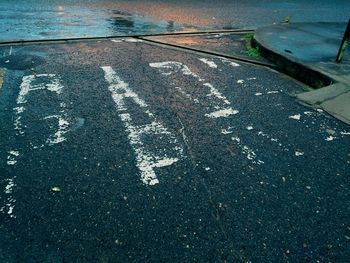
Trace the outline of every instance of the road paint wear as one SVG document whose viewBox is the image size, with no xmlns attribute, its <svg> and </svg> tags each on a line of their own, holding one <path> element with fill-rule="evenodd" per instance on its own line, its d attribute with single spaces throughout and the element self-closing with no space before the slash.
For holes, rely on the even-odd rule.
<svg viewBox="0 0 350 263">
<path fill-rule="evenodd" d="M 17 162 L 16 157 L 20 156 L 19 155 L 19 151 L 16 151 L 12 150 L 8 152 L 7 163 L 9 165 L 15 165 Z"/>
<path fill-rule="evenodd" d="M 296 115 L 289 116 L 289 119 L 300 120 L 301 119 L 301 115 L 300 114 L 296 114 Z"/>
<path fill-rule="evenodd" d="M 5 77 L 6 69 L 2 68 L 0 68 L 0 89 L 1 91 L 4 81 Z"/>
<path fill-rule="evenodd" d="M 205 114 L 206 117 L 213 118 L 227 117 L 231 115 L 235 115 L 239 113 L 239 111 L 235 110 L 231 109 L 233 108 L 229 108 L 227 109 L 219 110 L 211 113 L 209 114 Z"/>
<path fill-rule="evenodd" d="M 7 183 L 4 190 L 5 196 L 5 198 L 3 199 L 5 203 L 0 207 L 0 213 L 6 214 L 11 218 L 16 218 L 16 217 L 13 213 L 15 206 L 16 200 L 13 196 L 13 192 L 16 185 L 15 182 L 16 177 L 12 177 L 14 178 L 6 179 L 5 180 Z M 0 200 L 1 202 L 1 198 Z"/>
<path fill-rule="evenodd" d="M 7 68 L 0 68 L 0 92 L 3 86 L 5 81 L 6 69 Z M 3 53 L 4 58 L 6 56 L 11 56 L 12 54 L 12 46 L 11 45 L 8 53 L 6 49 Z M 6 64 L 10 62 L 11 61 L 7 60 L 5 62 Z"/>
<path fill-rule="evenodd" d="M 238 67 L 241 65 L 237 63 L 226 59 L 225 59 L 220 60 L 224 63 L 229 65 L 233 67 Z"/>
<path fill-rule="evenodd" d="M 175 87 L 175 89 L 176 89 L 187 98 L 197 104 L 199 104 L 199 100 L 195 98 L 194 98 L 189 94 L 181 88 L 179 87 Z"/>
<path fill-rule="evenodd" d="M 19 95 L 17 99 L 17 104 L 23 104 L 27 102 L 26 96 L 27 96 L 30 91 L 43 90 L 47 89 L 47 90 L 58 93 L 59 95 L 62 91 L 63 87 L 60 83 L 59 77 L 58 79 L 55 74 L 39 74 L 37 75 L 32 75 L 24 76 L 22 80 L 22 83 L 20 87 L 20 91 Z M 50 83 L 46 83 L 43 81 L 36 84 L 35 82 L 41 79 L 48 79 Z"/>
<path fill-rule="evenodd" d="M 20 91 L 16 101 L 17 102 L 17 106 L 13 108 L 15 116 L 14 124 L 14 128 L 19 136 L 25 134 L 24 126 L 22 122 L 22 114 L 25 112 L 27 104 L 27 95 L 31 92 L 37 92 L 41 90 L 47 90 L 53 92 L 57 94 L 61 94 L 63 89 L 63 85 L 61 83 L 59 78 L 54 74 L 39 74 L 35 75 L 30 75 L 22 77 L 22 82 L 20 86 Z M 7 165 L 13 165 L 17 163 L 16 156 L 17 158 L 20 154 L 18 150 L 13 150 L 8 153 L 14 152 L 18 153 L 16 155 L 10 154 L 8 157 Z M 61 127 L 54 133 L 62 133 Z M 65 140 L 60 136 L 59 142 Z M 64 115 L 64 109 L 60 112 Z M 59 122 L 58 125 L 61 126 Z"/>
<path fill-rule="evenodd" d="M 46 143 L 50 145 L 52 145 L 60 143 L 64 141 L 66 141 L 66 139 L 64 136 L 66 133 L 70 131 L 69 126 L 70 128 L 69 123 L 66 119 L 66 117 L 63 110 L 63 115 L 53 115 L 45 117 L 44 119 L 50 119 L 54 118 L 58 120 L 58 130 L 52 135 L 47 139 Z"/>
<path fill-rule="evenodd" d="M 143 40 L 134 38 L 121 38 L 119 39 L 113 39 L 110 41 L 117 43 L 128 42 L 132 43 L 143 42 Z"/>
<path fill-rule="evenodd" d="M 36 92 L 42 90 L 47 90 L 57 94 L 57 95 L 61 94 L 64 88 L 59 77 L 54 74 L 38 74 L 36 75 L 32 75 L 24 76 L 20 87 L 20 91 L 17 100 L 17 107 L 14 108 L 16 118 L 14 122 L 14 127 L 18 132 L 21 136 L 25 133 L 23 127 L 21 114 L 25 111 L 25 107 L 27 103 L 27 95 L 31 92 Z M 50 145 L 56 144 L 66 140 L 63 135 L 69 131 L 69 124 L 67 120 L 67 115 L 65 112 L 65 103 L 61 102 L 60 105 L 61 109 L 59 115 L 53 115 L 45 117 L 44 119 L 56 118 L 58 123 L 58 128 L 50 138 L 46 141 Z"/>
<path fill-rule="evenodd" d="M 39 74 L 35 75 L 23 76 L 18 96 L 16 100 L 16 106 L 13 110 L 15 116 L 13 124 L 17 136 L 24 136 L 26 126 L 23 122 L 23 114 L 28 106 L 28 94 L 33 92 L 37 95 L 39 91 L 47 90 L 58 95 L 62 93 L 63 89 L 63 85 L 62 85 L 59 77 L 54 74 Z M 58 129 L 47 139 L 46 144 L 51 145 L 65 141 L 66 139 L 63 135 L 68 131 L 69 125 L 65 111 L 65 103 L 61 102 L 60 105 L 60 114 L 48 116 L 40 120 L 44 120 L 52 118 L 56 118 L 58 123 Z M 15 218 L 14 211 L 16 200 L 11 196 L 14 190 L 16 177 L 5 179 L 9 182 L 5 189 L 5 193 L 10 196 L 6 200 L 6 204 L 0 208 L 0 212 L 8 214 L 11 218 Z M 18 162 L 18 158 L 23 154 L 20 149 L 12 149 L 8 151 L 7 160 L 7 165 L 12 166 L 16 165 Z M 44 145 L 37 146 L 30 143 L 31 149 L 33 150 L 44 147 Z"/>
<path fill-rule="evenodd" d="M 336 137 L 330 136 L 328 137 L 324 140 L 329 141 L 334 141 L 332 140 L 336 139 Z"/>
<path fill-rule="evenodd" d="M 222 131 L 220 132 L 225 135 L 233 133 L 232 128 L 233 130 L 233 127 L 229 127 L 225 129 L 220 130 Z"/>
<path fill-rule="evenodd" d="M 163 75 L 168 76 L 178 72 L 179 71 L 181 71 L 183 75 L 189 75 L 199 80 L 197 81 L 204 81 L 198 75 L 194 73 L 185 65 L 179 62 L 171 61 L 165 61 L 167 62 L 162 62 L 150 63 L 149 65 L 153 68 L 157 68 L 160 72 Z"/>
<path fill-rule="evenodd" d="M 237 136 L 233 136 L 232 138 L 231 136 L 231 140 L 241 149 L 241 153 L 246 156 L 246 158 L 252 162 L 253 164 L 260 165 L 265 163 L 263 161 L 258 159 L 256 153 L 251 149 L 247 146 L 243 144 L 242 145 L 241 139 Z"/>
<path fill-rule="evenodd" d="M 141 174 L 141 179 L 144 184 L 150 185 L 154 185 L 159 183 L 156 173 L 155 168 L 159 168 L 169 166 L 184 158 L 183 153 L 183 148 L 172 133 L 167 130 L 159 120 L 150 112 L 149 107 L 130 87 L 127 83 L 122 80 L 110 66 L 104 66 L 106 67 L 101 67 L 105 75 L 105 79 L 109 84 L 108 88 L 111 94 L 120 118 L 124 125 L 128 133 L 128 137 L 130 144 L 136 155 L 137 166 Z M 126 106 L 126 99 L 132 100 L 135 106 L 140 108 L 145 114 L 148 120 L 148 124 L 138 124 L 138 120 L 137 116 L 132 116 L 129 112 L 131 109 Z M 166 143 L 166 148 L 163 147 L 164 143 Z"/>
<path fill-rule="evenodd" d="M 189 67 L 179 62 L 171 61 L 151 63 L 149 65 L 154 68 L 157 68 L 162 75 L 167 76 L 180 72 L 184 75 L 192 76 L 205 87 L 210 89 L 206 97 L 213 98 L 211 101 L 211 106 L 216 110 L 205 114 L 206 117 L 211 118 L 226 118 L 230 116 L 235 115 L 240 111 L 232 109 L 230 101 L 217 89 L 210 83 L 207 82 L 199 76 L 191 71 Z M 243 155 L 254 164 L 259 165 L 264 164 L 264 162 L 258 159 L 256 153 L 247 146 L 242 144 L 239 137 L 233 137 L 232 139 L 237 145 L 240 149 Z M 231 128 L 233 127 L 229 127 L 226 129 L 222 129 L 221 133 L 225 135 L 232 133 Z M 233 62 L 224 60 L 225 63 L 228 63 L 232 66 L 240 66 Z M 202 98 L 198 98 L 199 102 Z M 218 99 L 220 103 L 217 103 Z"/>
<path fill-rule="evenodd" d="M 217 98 L 223 101 L 225 103 L 223 104 L 229 105 L 231 104 L 226 97 L 221 94 L 212 84 L 208 83 L 204 83 L 203 86 L 208 87 L 210 89 L 210 93 L 205 96 L 209 97 L 212 96 Z"/>
<path fill-rule="evenodd" d="M 209 93 L 205 96 L 211 98 L 210 102 L 210 106 L 216 110 L 205 114 L 206 117 L 211 118 L 225 118 L 239 113 L 238 110 L 234 110 L 231 106 L 231 102 L 217 89 L 210 83 L 207 82 L 199 76 L 191 71 L 188 66 L 176 61 L 167 61 L 165 62 L 161 62 L 149 63 L 150 67 L 155 68 L 164 76 L 169 76 L 173 74 L 180 73 L 186 76 L 190 76 L 197 80 L 199 83 L 203 83 L 202 86 L 209 89 Z M 191 100 L 201 101 L 202 98 L 194 98 L 191 95 Z M 179 92 L 189 94 L 185 90 L 184 92 L 182 88 Z M 175 88 L 179 90 L 179 87 L 175 87 Z M 188 98 L 190 96 L 184 95 Z M 202 61 L 204 59 L 198 59 Z M 209 63 L 206 59 L 205 61 Z"/>
<path fill-rule="evenodd" d="M 213 61 L 211 60 L 209 60 L 205 58 L 200 58 L 199 60 L 207 65 L 211 68 L 218 68 L 217 64 Z"/>
</svg>

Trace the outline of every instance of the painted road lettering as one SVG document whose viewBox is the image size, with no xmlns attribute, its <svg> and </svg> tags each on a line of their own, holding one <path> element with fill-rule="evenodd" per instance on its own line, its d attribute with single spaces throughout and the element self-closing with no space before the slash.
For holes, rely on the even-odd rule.
<svg viewBox="0 0 350 263">
<path fill-rule="evenodd" d="M 48 91 L 54 93 L 58 96 L 63 92 L 63 86 L 59 77 L 54 74 L 39 74 L 35 75 L 23 76 L 18 96 L 16 100 L 16 106 L 13 110 L 15 116 L 13 124 L 16 136 L 24 138 L 27 135 L 25 131 L 27 126 L 33 123 L 32 120 L 25 123 L 25 113 L 31 105 L 29 100 L 28 95 L 32 93 L 36 96 L 39 96 L 40 92 L 47 90 Z M 67 121 L 68 117 L 65 110 L 65 103 L 61 102 L 57 114 L 53 115 L 50 115 L 40 119 L 41 123 L 46 123 L 48 119 L 53 119 L 57 120 L 57 128 L 53 129 L 52 134 L 47 138 L 38 138 L 43 143 L 39 145 L 33 144 L 31 140 L 27 142 L 30 146 L 31 150 L 41 148 L 47 145 L 50 146 L 67 140 L 64 136 L 69 130 L 69 122 Z M 12 218 L 15 218 L 14 211 L 16 200 L 13 196 L 13 192 L 15 191 L 16 181 L 16 177 L 5 179 L 3 180 L 7 183 L 5 190 L 6 198 L 4 199 L 5 203 L 0 208 L 0 212 L 7 214 Z M 23 152 L 18 146 L 16 149 L 10 149 L 7 153 L 7 158 L 6 162 L 8 166 L 16 166 Z M 53 109 L 56 105 L 52 105 Z"/>
<path fill-rule="evenodd" d="M 183 158 L 183 148 L 179 143 L 173 134 L 166 129 L 161 122 L 158 121 L 154 114 L 150 112 L 149 107 L 131 88 L 128 84 L 121 79 L 111 67 L 107 66 L 101 67 L 104 72 L 106 81 L 110 84 L 108 88 L 111 94 L 120 118 L 124 125 L 128 134 L 128 138 L 131 146 L 135 152 L 137 165 L 141 175 L 141 179 L 144 184 L 153 185 L 159 183 L 155 169 L 171 165 Z M 125 101 L 127 99 L 131 99 L 136 107 L 138 107 L 145 115 L 147 119 L 147 124 L 138 124 L 138 118 L 130 113 L 131 109 L 127 107 Z M 166 145 L 166 148 L 165 148 L 161 145 Z"/>
<path fill-rule="evenodd" d="M 213 110 L 204 114 L 205 117 L 214 119 L 221 118 L 226 118 L 238 114 L 238 110 L 232 108 L 231 103 L 218 89 L 214 87 L 211 83 L 207 82 L 198 75 L 190 70 L 188 66 L 176 61 L 167 61 L 163 62 L 149 63 L 150 67 L 155 68 L 164 76 L 169 76 L 173 74 L 179 73 L 184 76 L 191 76 L 203 86 L 208 91 L 204 98 L 194 95 L 190 95 L 191 91 L 186 91 L 186 87 L 179 87 L 174 84 L 174 88 L 191 101 L 197 104 L 209 98 L 210 102 L 209 108 Z M 232 139 L 236 147 L 240 149 L 241 153 L 254 165 L 260 165 L 265 163 L 261 160 L 259 160 L 255 152 L 247 146 L 241 143 L 241 139 Z M 203 58 L 198 59 L 212 69 L 218 69 L 218 65 L 214 61 Z M 233 67 L 239 67 L 240 65 L 234 62 L 227 60 L 222 60 L 223 63 Z M 225 135 L 233 133 L 232 126 L 227 128 L 223 128 L 221 133 Z"/>
<path fill-rule="evenodd" d="M 203 88 L 208 90 L 206 97 L 210 99 L 210 106 L 213 110 L 210 112 L 205 114 L 206 117 L 213 118 L 223 118 L 240 113 L 231 107 L 231 102 L 216 88 L 212 84 L 207 82 L 199 76 L 191 71 L 189 67 L 179 62 L 173 61 L 164 61 L 166 62 L 161 62 L 149 63 L 150 67 L 158 69 L 158 70 L 162 75 L 167 76 L 180 72 L 183 75 L 192 77 L 202 84 Z M 190 94 L 186 92 L 184 87 L 175 86 L 174 88 L 178 90 L 189 99 L 197 103 L 199 101 L 203 100 L 203 98 L 195 97 L 193 98 Z M 205 59 L 199 59 L 203 62 L 210 65 L 213 69 L 218 66 L 213 62 Z"/>
</svg>

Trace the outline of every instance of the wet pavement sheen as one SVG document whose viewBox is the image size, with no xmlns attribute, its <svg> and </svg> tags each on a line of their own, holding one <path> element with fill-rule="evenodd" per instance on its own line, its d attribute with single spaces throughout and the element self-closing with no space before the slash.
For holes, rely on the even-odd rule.
<svg viewBox="0 0 350 263">
<path fill-rule="evenodd" d="M 349 127 L 321 112 L 297 104 L 291 94 L 303 91 L 298 84 L 283 76 L 268 69 L 224 59 L 179 51 L 148 44 L 136 39 L 128 38 L 109 41 L 92 41 L 79 43 L 2 47 L 1 52 L 9 56 L 40 56 L 44 62 L 25 69 L 3 69 L 4 80 L 0 93 L 0 167 L 1 171 L 0 192 L 0 260 L 4 262 L 274 262 L 318 261 L 323 262 L 342 262 L 349 257 L 349 235 L 348 214 L 350 158 L 349 153 L 350 134 Z"/>
<path fill-rule="evenodd" d="M 281 1 L 257 0 L 239 1 L 223 0 L 218 2 L 206 0 L 194 0 L 190 1 L 180 0 L 175 2 L 171 0 L 153 1 L 136 0 L 132 1 L 124 0 L 117 1 L 105 0 L 84 1 L 56 0 L 43 1 L 35 0 L 19 0 L 15 1 L 5 0 L 0 0 L 0 41 L 38 39 L 47 39 L 125 35 L 133 35 L 159 33 L 178 31 L 188 31 L 208 29 L 223 29 L 254 28 L 281 22 L 287 17 L 293 22 L 346 22 L 349 18 L 350 2 L 338 0 L 332 1 L 325 0 L 319 1 L 312 0 L 308 1 L 300 0 L 289 2 Z"/>
</svg>

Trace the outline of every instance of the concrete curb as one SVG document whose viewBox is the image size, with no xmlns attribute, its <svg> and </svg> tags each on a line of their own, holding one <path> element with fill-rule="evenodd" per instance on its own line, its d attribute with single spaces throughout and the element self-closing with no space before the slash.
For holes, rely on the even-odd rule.
<svg viewBox="0 0 350 263">
<path fill-rule="evenodd" d="M 296 97 L 300 102 L 317 108 L 321 108 L 334 117 L 350 125 L 350 67 L 349 60 L 344 64 L 338 64 L 332 60 L 332 55 L 337 46 L 338 39 L 341 32 L 337 27 L 335 31 L 335 23 L 315 23 L 311 24 L 303 23 L 296 24 L 283 24 L 270 26 L 257 29 L 252 40 L 252 45 L 259 48 L 262 56 L 275 63 L 276 69 L 316 89 L 305 93 L 297 94 Z M 334 33 L 329 36 L 328 33 Z"/>
<path fill-rule="evenodd" d="M 276 69 L 304 83 L 314 88 L 321 88 L 330 85 L 336 81 L 328 76 L 305 65 L 289 57 L 284 56 L 278 53 L 267 47 L 268 45 L 255 33 L 252 42 L 252 47 L 258 47 L 262 56 L 271 61 L 276 65 Z"/>
</svg>

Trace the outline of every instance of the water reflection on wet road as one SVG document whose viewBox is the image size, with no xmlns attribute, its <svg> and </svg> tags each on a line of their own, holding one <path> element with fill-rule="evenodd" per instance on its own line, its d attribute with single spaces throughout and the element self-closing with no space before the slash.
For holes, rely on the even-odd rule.
<svg viewBox="0 0 350 263">
<path fill-rule="evenodd" d="M 254 28 L 281 22 L 286 16 L 290 17 L 291 22 L 347 21 L 350 9 L 350 2 L 338 0 L 331 1 L 327 0 L 311 1 L 296 0 L 292 1 L 246 0 L 222 0 L 218 1 L 200 0 L 193 0 L 189 1 L 181 0 L 174 1 L 170 0 L 153 1 L 136 0 L 132 1 L 124 0 L 115 1 L 109 0 L 91 0 L 87 1 L 79 0 L 52 0 L 48 1 L 36 0 L 18 0 L 14 1 L 6 0 L 0 0 L 0 41 L 24 39 L 43 39 L 110 36 L 125 35 L 147 34 L 200 29 L 223 29 Z"/>
<path fill-rule="evenodd" d="M 148 17 L 144 17 L 137 14 L 118 10 L 107 10 L 77 6 L 73 6 L 47 5 L 44 7 L 36 5 L 25 8 L 11 3 L 12 4 L 2 4 L 0 7 L 0 41 L 18 40 L 45 39 L 84 37 L 117 36 L 119 35 L 138 34 L 170 32 L 184 30 L 186 26 L 178 24 L 173 21 L 161 20 L 156 20 Z"/>
</svg>

